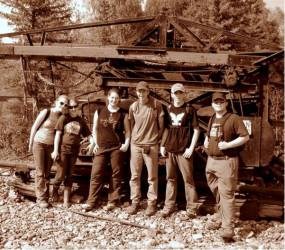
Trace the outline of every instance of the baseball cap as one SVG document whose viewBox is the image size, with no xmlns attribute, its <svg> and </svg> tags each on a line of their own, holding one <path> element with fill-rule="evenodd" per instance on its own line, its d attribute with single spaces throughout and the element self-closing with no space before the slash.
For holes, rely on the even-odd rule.
<svg viewBox="0 0 285 250">
<path fill-rule="evenodd" d="M 143 81 L 142 81 L 138 82 L 138 83 L 136 87 L 136 90 L 144 89 L 145 90 L 149 90 L 149 84 L 148 86 L 147 82 Z"/>
<path fill-rule="evenodd" d="M 220 92 L 215 92 L 214 94 L 213 92 L 212 98 L 212 102 L 213 102 L 218 99 L 222 99 L 226 101 L 226 95 L 224 93 Z"/>
<path fill-rule="evenodd" d="M 175 83 L 177 84 L 172 85 L 171 90 L 172 93 L 174 93 L 178 91 L 185 92 L 185 88 L 184 88 L 183 84 L 179 83 Z"/>
</svg>

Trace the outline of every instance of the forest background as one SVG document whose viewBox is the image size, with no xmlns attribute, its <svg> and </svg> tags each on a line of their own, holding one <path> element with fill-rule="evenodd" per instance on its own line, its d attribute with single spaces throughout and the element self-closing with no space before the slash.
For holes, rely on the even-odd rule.
<svg viewBox="0 0 285 250">
<path fill-rule="evenodd" d="M 86 22 L 114 20 L 115 19 L 157 15 L 163 7 L 167 7 L 171 14 L 184 17 L 203 24 L 225 29 L 229 31 L 250 36 L 263 42 L 283 46 L 284 40 L 284 11 L 279 8 L 272 10 L 267 9 L 263 0 L 149 0 L 143 2 L 139 0 L 82 0 L 86 9 L 84 16 L 74 3 L 68 0 L 0 0 L 0 4 L 8 8 L 0 11 L 0 15 L 7 20 L 9 25 L 13 26 L 15 31 L 20 31 Z M 89 90 L 95 84 L 93 79 L 82 80 L 82 76 L 73 74 L 69 71 L 58 66 L 54 66 L 55 73 L 54 82 L 60 83 L 52 88 L 39 79 L 24 90 L 24 79 L 20 61 L 14 61 L 0 60 L 0 67 L 0 118 L 0 159 L 24 157 L 27 153 L 28 137 L 35 113 L 52 102 L 55 94 L 66 93 L 72 96 Z M 128 37 L 136 33 L 141 27 L 137 25 L 121 25 L 104 28 L 94 28 L 53 33 L 47 37 L 47 43 L 66 43 L 103 45 L 124 44 Z M 75 67 L 82 71 L 90 72 L 94 65 L 85 66 L 71 62 L 70 66 Z M 284 105 L 280 104 L 277 112 L 280 119 L 284 119 Z M 220 49 L 227 50 L 235 50 L 234 45 L 225 42 Z M 284 90 L 275 94 L 275 98 L 283 103 Z M 14 43 L 24 44 L 28 42 L 20 36 Z M 24 98 L 15 98 L 25 96 L 29 97 L 30 102 L 24 103 Z M 40 41 L 40 37 L 33 36 L 34 41 Z M 42 68 L 47 67 L 43 62 Z M 284 155 L 282 143 L 282 151 Z"/>
</svg>

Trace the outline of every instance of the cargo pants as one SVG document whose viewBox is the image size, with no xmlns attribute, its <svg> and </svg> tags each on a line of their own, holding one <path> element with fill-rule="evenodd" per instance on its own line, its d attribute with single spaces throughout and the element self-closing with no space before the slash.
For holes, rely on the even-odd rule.
<svg viewBox="0 0 285 250">
<path fill-rule="evenodd" d="M 239 157 L 230 157 L 226 159 L 215 159 L 209 155 L 207 162 L 206 169 L 206 176 L 208 185 L 214 196 L 219 209 L 219 213 L 221 217 L 222 223 L 222 228 L 233 228 L 233 224 L 235 215 L 235 198 L 234 194 L 236 189 L 238 176 Z"/>
</svg>

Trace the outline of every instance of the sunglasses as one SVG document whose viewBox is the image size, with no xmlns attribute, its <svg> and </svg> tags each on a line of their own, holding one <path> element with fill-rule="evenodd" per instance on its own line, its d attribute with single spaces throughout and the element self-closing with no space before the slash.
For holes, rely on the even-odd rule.
<svg viewBox="0 0 285 250">
<path fill-rule="evenodd" d="M 67 107 L 68 105 L 69 104 L 61 101 L 58 103 L 62 106 L 63 106 Z"/>
<path fill-rule="evenodd" d="M 216 104 L 221 104 L 225 103 L 225 100 L 214 100 L 213 102 Z"/>
<path fill-rule="evenodd" d="M 77 105 L 72 105 L 74 106 L 69 106 L 69 109 L 75 109 L 79 106 Z"/>
</svg>

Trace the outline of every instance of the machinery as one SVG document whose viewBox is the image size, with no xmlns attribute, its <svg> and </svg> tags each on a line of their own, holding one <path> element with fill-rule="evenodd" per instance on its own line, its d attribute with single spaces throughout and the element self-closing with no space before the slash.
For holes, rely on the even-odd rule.
<svg viewBox="0 0 285 250">
<path fill-rule="evenodd" d="M 97 95 L 107 90 L 111 87 L 118 87 L 126 100 L 123 105 L 127 108 L 135 97 L 135 87 L 137 82 L 142 80 L 148 82 L 151 88 L 151 95 L 166 106 L 170 103 L 170 88 L 173 83 L 179 82 L 184 84 L 189 94 L 189 102 L 197 109 L 201 130 L 205 131 L 209 119 L 213 112 L 210 108 L 212 91 L 226 92 L 230 103 L 231 110 L 243 117 L 244 122 L 250 134 L 250 139 L 241 154 L 242 166 L 240 170 L 240 182 L 239 191 L 257 197 L 277 198 L 283 205 L 283 162 L 281 157 L 284 152 L 276 156 L 276 147 L 284 145 L 283 136 L 283 124 L 284 114 L 275 111 L 282 110 L 284 54 L 283 49 L 270 44 L 261 44 L 258 40 L 224 30 L 203 25 L 181 17 L 170 16 L 165 9 L 158 16 L 115 20 L 111 21 L 80 24 L 3 34 L 0 37 L 27 36 L 28 45 L 0 45 L 0 59 L 20 59 L 25 77 L 25 92 L 28 96 L 34 84 L 45 84 L 47 89 L 54 95 L 55 89 L 58 85 L 54 77 L 55 65 L 83 77 L 82 82 L 73 84 L 73 88 L 87 80 L 91 80 L 86 93 L 81 93 L 79 97 L 83 104 L 82 112 L 91 126 L 93 114 L 100 100 Z M 125 24 L 134 24 L 143 25 L 139 33 L 129 39 L 126 44 L 115 46 L 96 46 L 56 44 L 46 44 L 45 40 L 48 33 L 70 30 Z M 233 42 L 242 49 L 238 51 L 221 51 L 218 43 L 225 39 Z M 77 163 L 77 172 L 84 173 L 83 169 L 91 166 L 91 157 L 81 154 Z M 201 142 L 196 152 L 197 162 L 201 163 L 202 173 L 206 157 L 202 149 L 203 133 L 201 133 Z M 251 52 L 242 52 L 244 42 L 250 44 L 253 49 L 258 45 L 262 50 Z M 89 74 L 72 66 L 70 62 L 89 65 L 84 69 L 89 69 Z M 32 38 L 34 34 L 41 35 L 41 44 L 35 44 Z M 281 100 L 276 97 L 281 94 Z"/>
</svg>

